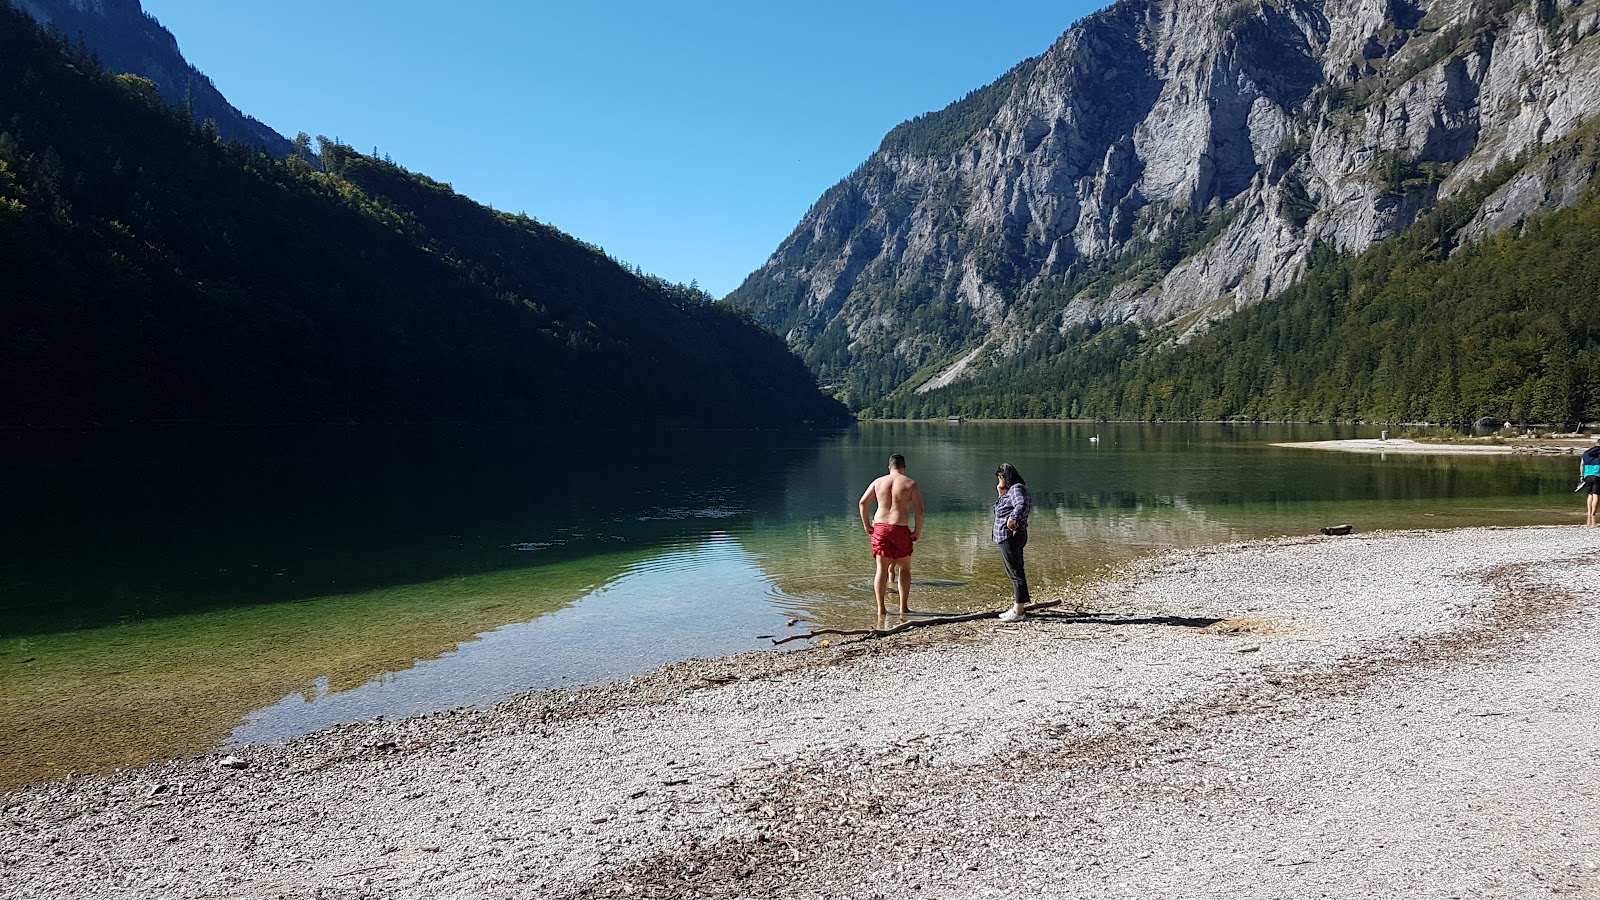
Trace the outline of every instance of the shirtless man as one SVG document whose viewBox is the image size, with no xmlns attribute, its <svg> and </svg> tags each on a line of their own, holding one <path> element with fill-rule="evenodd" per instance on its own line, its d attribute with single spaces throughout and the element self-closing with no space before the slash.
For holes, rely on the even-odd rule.
<svg viewBox="0 0 1600 900">
<path fill-rule="evenodd" d="M 905 458 L 900 454 L 893 454 L 889 459 L 888 473 L 874 480 L 861 497 L 859 506 L 862 524 L 870 539 L 876 566 L 874 589 L 878 616 L 886 615 L 885 599 L 891 567 L 898 568 L 898 589 L 901 615 L 909 615 L 910 565 L 914 542 L 918 540 L 925 521 L 924 503 L 918 484 L 905 475 Z M 877 506 L 876 514 L 869 519 L 869 509 L 875 501 Z"/>
</svg>

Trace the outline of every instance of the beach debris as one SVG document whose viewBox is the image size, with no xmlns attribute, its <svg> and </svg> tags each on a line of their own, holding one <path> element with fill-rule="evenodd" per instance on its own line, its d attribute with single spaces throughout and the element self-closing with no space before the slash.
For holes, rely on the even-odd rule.
<svg viewBox="0 0 1600 900">
<path fill-rule="evenodd" d="M 1353 529 L 1353 525 L 1349 524 L 1340 524 L 1342 525 L 1325 526 L 1320 529 L 1321 534 L 1331 536 L 1352 534 Z"/>
<path fill-rule="evenodd" d="M 830 634 L 840 636 L 858 636 L 864 639 L 883 637 L 905 632 L 913 628 L 973 621 L 999 617 L 999 611 L 985 611 L 973 613 L 954 615 L 942 615 L 932 618 L 909 620 L 890 628 L 878 629 L 820 629 L 773 640 L 774 646 L 795 640 L 808 639 Z M 1028 605 L 1024 609 L 1029 612 L 1061 605 L 1061 600 L 1052 600 Z M 821 640 L 817 646 L 826 647 L 832 645 L 829 640 Z"/>
<path fill-rule="evenodd" d="M 220 760 L 218 764 L 220 767 L 237 770 L 242 770 L 249 767 L 249 762 L 235 755 L 228 755 Z"/>
<path fill-rule="evenodd" d="M 346 877 L 374 872 L 390 867 L 390 864 L 384 863 L 345 871 L 336 874 L 332 877 L 339 878 Z M 364 883 L 370 884 L 372 879 L 368 878 Z"/>
</svg>

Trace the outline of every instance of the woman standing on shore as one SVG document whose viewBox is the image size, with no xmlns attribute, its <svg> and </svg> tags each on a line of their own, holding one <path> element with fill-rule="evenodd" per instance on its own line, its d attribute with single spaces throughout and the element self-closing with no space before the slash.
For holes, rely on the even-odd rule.
<svg viewBox="0 0 1600 900">
<path fill-rule="evenodd" d="M 1029 598 L 1022 552 L 1028 542 L 1028 520 L 1031 513 L 1031 499 L 1024 480 L 1013 465 L 1005 462 L 996 469 L 998 500 L 994 508 L 995 518 L 993 535 L 1014 588 L 1014 603 L 1012 608 L 1000 614 L 999 619 L 1004 622 L 1013 622 L 1024 618 Z"/>
</svg>

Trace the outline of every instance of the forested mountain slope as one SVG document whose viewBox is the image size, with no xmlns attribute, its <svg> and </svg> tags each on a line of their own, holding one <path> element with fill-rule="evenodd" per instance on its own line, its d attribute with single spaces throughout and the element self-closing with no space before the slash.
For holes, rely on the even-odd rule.
<svg viewBox="0 0 1600 900">
<path fill-rule="evenodd" d="M 0 385 L 0 425 L 72 425 L 179 420 L 236 423 L 467 421 L 774 425 L 838 421 L 844 413 L 779 339 L 703 293 L 631 273 L 600 252 L 544 224 L 483 207 L 424 176 L 325 142 L 321 160 L 273 159 L 259 148 L 223 141 L 214 128 L 164 104 L 148 79 L 100 71 L 17 11 L 0 3 Z"/>
<path fill-rule="evenodd" d="M 1027 391 L 1020 406 L 1058 413 L 1144 415 L 1150 404 L 1124 402 L 1132 371 L 1099 372 L 1108 331 L 1141 345 L 1131 362 L 1166 350 L 1301 282 L 1313 260 L 1361 254 L 1457 198 L 1476 197 L 1473 208 L 1451 214 L 1453 247 L 1524 225 L 1531 214 L 1567 207 L 1585 193 L 1597 167 L 1594 155 L 1578 148 L 1552 153 L 1600 111 L 1600 9 L 1572 0 L 1243 0 L 1221 6 L 1190 0 L 1125 0 L 1075 25 L 1045 53 L 962 100 L 890 131 L 877 153 L 820 199 L 771 259 L 728 298 L 780 332 L 837 395 L 866 415 L 973 412 L 993 407 L 994 390 Z M 1240 415 L 1305 406 L 1240 401 L 1204 406 Z M 1587 348 L 1585 334 L 1561 327 L 1548 338 L 1576 353 Z M 1242 385 L 1249 398 L 1285 397 L 1268 376 Z M 1377 405 L 1312 405 L 1350 416 L 1387 416 Z M 1527 371 L 1483 394 L 1506 398 L 1524 388 Z M 1420 310 L 1421 319 L 1453 327 L 1451 306 Z M 1281 372 L 1298 389 L 1319 372 Z M 1451 415 L 1509 415 L 1468 404 Z M 1094 401 L 1082 391 L 1091 381 L 1104 389 Z M 1417 347 L 1394 350 L 1414 360 Z"/>
<path fill-rule="evenodd" d="M 1522 228 L 1479 240 L 1465 231 L 1512 166 L 1508 165 L 1474 190 L 1438 206 L 1409 228 L 1359 255 L 1339 254 L 1322 245 L 1312 252 L 1305 274 L 1295 285 L 1178 343 L 1184 324 L 1079 325 L 982 370 L 963 383 L 921 392 L 901 392 L 882 401 L 881 414 L 895 416 L 1079 417 L 1117 419 L 1357 420 L 1465 423 L 1484 417 L 1521 422 L 1564 423 L 1600 421 L 1600 187 L 1592 187 L 1567 209 L 1530 217 Z M 1591 166 L 1600 160 L 1600 139 L 1585 132 L 1553 148 L 1550 155 Z"/>
<path fill-rule="evenodd" d="M 196 121 L 212 120 L 224 139 L 259 145 L 278 158 L 290 154 L 292 146 L 290 141 L 263 123 L 239 111 L 220 92 L 208 77 L 196 69 L 183 57 L 172 34 L 144 11 L 139 0 L 15 0 L 15 4 L 42 24 L 55 28 L 68 43 L 92 54 L 109 71 L 136 74 L 150 78 L 169 105 L 185 108 Z"/>
</svg>

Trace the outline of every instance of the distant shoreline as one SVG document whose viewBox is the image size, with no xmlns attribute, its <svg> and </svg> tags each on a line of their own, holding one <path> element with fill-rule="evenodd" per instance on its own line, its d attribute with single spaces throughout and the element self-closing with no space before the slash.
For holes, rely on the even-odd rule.
<svg viewBox="0 0 1600 900">
<path fill-rule="evenodd" d="M 1403 438 L 1385 439 L 1352 439 L 1298 442 L 1277 442 L 1269 445 L 1275 447 L 1361 453 L 1421 455 L 1545 455 L 1558 456 L 1576 454 L 1589 445 L 1590 441 L 1577 439 L 1554 442 L 1549 441 L 1517 443 L 1425 443 Z"/>
</svg>

